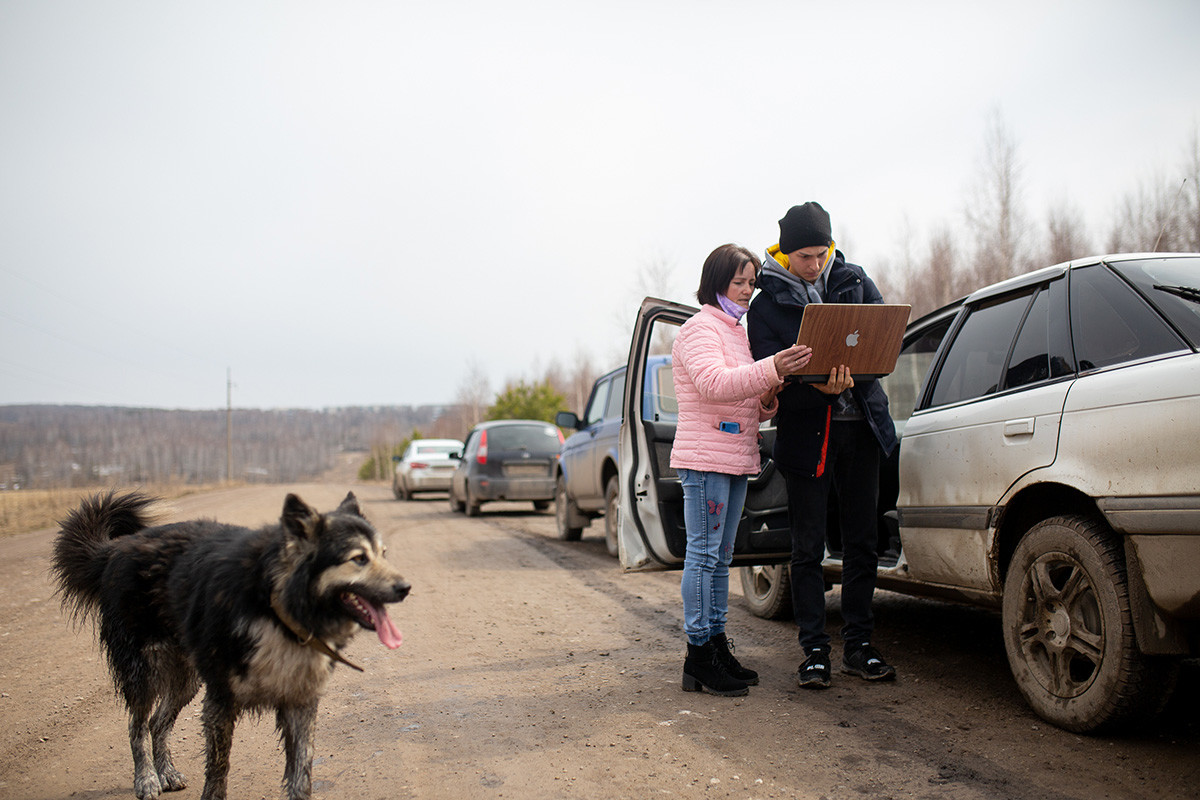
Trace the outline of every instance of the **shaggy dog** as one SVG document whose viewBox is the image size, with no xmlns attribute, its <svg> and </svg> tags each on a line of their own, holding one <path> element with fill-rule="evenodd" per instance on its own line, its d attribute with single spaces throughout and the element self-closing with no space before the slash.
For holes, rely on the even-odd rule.
<svg viewBox="0 0 1200 800">
<path fill-rule="evenodd" d="M 340 654 L 359 627 L 375 630 L 384 646 L 398 648 L 402 638 L 384 606 L 404 599 L 411 587 L 385 560 L 382 539 L 362 515 L 353 493 L 333 512 L 320 514 L 289 493 L 279 522 L 256 531 L 202 519 L 152 527 L 146 508 L 154 501 L 145 495 L 111 493 L 86 500 L 63 521 L 55 544 L 52 567 L 64 606 L 77 618 L 94 618 L 115 686 L 128 708 L 135 792 L 143 800 L 187 785 L 172 763 L 169 738 L 177 716 L 205 684 L 202 716 L 206 747 L 205 782 L 201 800 L 225 799 L 234 724 L 241 713 L 273 710 L 286 756 L 284 791 L 289 800 L 310 798 L 315 724 L 319 699 L 337 660 L 359 670 Z"/>
</svg>

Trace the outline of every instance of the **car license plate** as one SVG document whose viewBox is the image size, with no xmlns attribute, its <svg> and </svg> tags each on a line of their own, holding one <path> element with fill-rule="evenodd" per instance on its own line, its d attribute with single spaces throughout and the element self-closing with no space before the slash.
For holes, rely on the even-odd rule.
<svg viewBox="0 0 1200 800">
<path fill-rule="evenodd" d="M 544 477 L 549 473 L 546 464 L 515 464 L 515 465 L 505 465 L 505 475 L 508 477 Z"/>
</svg>

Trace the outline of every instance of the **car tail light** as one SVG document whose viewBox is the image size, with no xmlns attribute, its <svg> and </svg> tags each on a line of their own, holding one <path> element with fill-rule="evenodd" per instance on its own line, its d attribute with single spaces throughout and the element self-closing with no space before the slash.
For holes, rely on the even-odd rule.
<svg viewBox="0 0 1200 800">
<path fill-rule="evenodd" d="M 481 432 L 480 441 L 476 459 L 479 464 L 486 465 L 488 452 L 487 445 L 487 430 Z"/>
<path fill-rule="evenodd" d="M 411 462 L 410 466 L 412 470 L 413 469 L 427 469 L 429 466 L 429 464 L 421 462 Z"/>
</svg>

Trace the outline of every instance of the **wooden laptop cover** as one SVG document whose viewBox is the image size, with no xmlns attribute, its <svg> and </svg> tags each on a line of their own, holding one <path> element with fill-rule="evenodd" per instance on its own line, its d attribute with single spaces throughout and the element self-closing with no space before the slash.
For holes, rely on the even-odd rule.
<svg viewBox="0 0 1200 800">
<path fill-rule="evenodd" d="M 882 377 L 893 372 L 901 346 L 911 307 L 906 304 L 833 304 L 811 303 L 805 306 L 797 343 L 810 346 L 813 351 L 811 360 L 798 377 L 805 382 L 825 382 L 833 369 L 845 363 L 856 381 Z"/>
</svg>

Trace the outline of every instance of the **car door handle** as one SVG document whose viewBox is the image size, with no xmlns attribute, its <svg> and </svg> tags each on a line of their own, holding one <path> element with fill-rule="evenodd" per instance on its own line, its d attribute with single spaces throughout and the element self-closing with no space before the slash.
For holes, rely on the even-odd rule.
<svg viewBox="0 0 1200 800">
<path fill-rule="evenodd" d="M 1004 423 L 1003 430 L 1004 437 L 1031 436 L 1034 432 L 1034 417 L 1014 420 L 1009 420 Z"/>
</svg>

